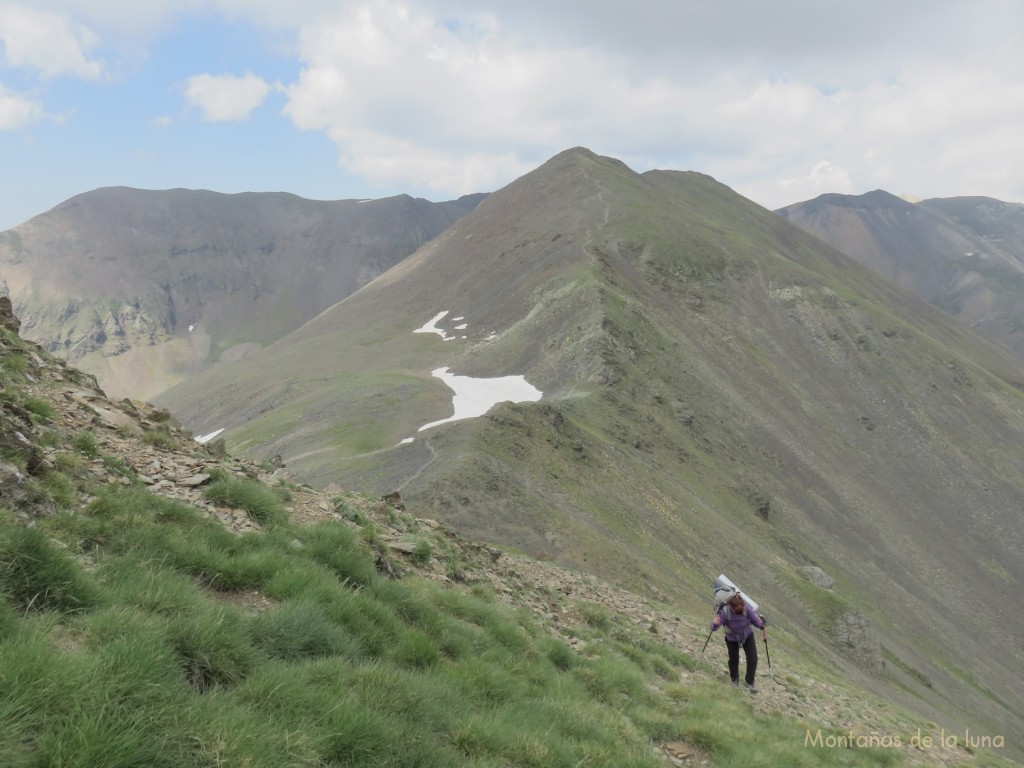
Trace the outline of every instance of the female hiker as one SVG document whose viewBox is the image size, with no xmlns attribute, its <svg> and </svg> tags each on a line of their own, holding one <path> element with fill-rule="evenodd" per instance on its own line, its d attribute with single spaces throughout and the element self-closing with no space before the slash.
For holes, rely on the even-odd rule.
<svg viewBox="0 0 1024 768">
<path fill-rule="evenodd" d="M 763 630 L 766 626 L 766 622 L 747 606 L 738 590 L 727 599 L 712 621 L 710 628 L 712 632 L 723 626 L 727 629 L 725 637 L 729 659 L 728 664 L 731 681 L 734 686 L 739 685 L 739 650 L 742 645 L 745 654 L 746 664 L 745 683 L 749 693 L 758 693 L 754 683 L 758 660 L 756 642 L 752 626 Z"/>
</svg>

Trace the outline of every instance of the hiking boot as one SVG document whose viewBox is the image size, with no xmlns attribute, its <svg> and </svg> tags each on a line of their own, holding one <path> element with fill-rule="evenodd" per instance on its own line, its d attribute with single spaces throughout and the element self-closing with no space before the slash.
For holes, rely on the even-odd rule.
<svg viewBox="0 0 1024 768">
<path fill-rule="evenodd" d="M 733 679 L 732 681 L 731 679 L 731 684 L 733 687 L 737 687 L 739 686 L 739 682 L 738 679 Z"/>
<path fill-rule="evenodd" d="M 758 693 L 758 690 L 753 683 L 746 683 L 746 687 L 749 693 L 754 694 Z"/>
</svg>

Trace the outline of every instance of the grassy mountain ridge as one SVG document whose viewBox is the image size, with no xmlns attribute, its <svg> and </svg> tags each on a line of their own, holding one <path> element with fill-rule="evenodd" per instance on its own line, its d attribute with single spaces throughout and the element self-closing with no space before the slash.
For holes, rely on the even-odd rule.
<svg viewBox="0 0 1024 768">
<path fill-rule="evenodd" d="M 170 392 L 160 399 L 199 432 L 225 427 L 233 449 L 282 457 L 309 482 L 401 491 L 417 508 L 468 533 L 586 569 L 641 592 L 672 595 L 695 606 L 718 571 L 743 572 L 745 587 L 775 604 L 807 652 L 821 654 L 852 678 L 945 723 L 964 720 L 1019 736 L 1020 694 L 996 660 L 1021 654 L 1019 616 L 995 607 L 1006 634 L 976 632 L 976 595 L 1000 594 L 1022 577 L 1020 517 L 1024 369 L 1011 355 L 833 249 L 704 175 L 676 172 L 637 174 L 618 162 L 578 148 L 564 153 L 501 191 L 389 272 L 264 351 Z M 479 377 L 521 374 L 545 393 L 539 404 L 500 405 L 484 417 L 416 433 L 418 426 L 444 416 L 449 393 L 429 373 L 439 366 Z M 443 309 L 466 319 L 465 340 L 412 333 Z M 802 572 L 817 565 L 837 579 L 835 591 L 807 587 Z"/>
<path fill-rule="evenodd" d="M 228 195 L 201 190 L 152 191 L 115 187 L 82 194 L 0 236 L 0 261 L 3 283 L 23 320 L 25 335 L 97 375 L 110 391 L 147 397 L 219 360 L 240 356 L 287 333 L 392 266 L 478 204 L 479 195 L 441 204 L 401 196 L 380 200 L 314 201 L 283 193 L 248 193 Z"/>
<path fill-rule="evenodd" d="M 338 488 L 327 495 L 297 483 L 281 468 L 216 455 L 191 441 L 165 413 L 144 402 L 107 399 L 94 380 L 18 337 L 3 300 L 0 313 L 0 644 L 0 758 L 9 766 L 337 766 L 510 767 L 721 765 L 865 766 L 874 765 L 1008 766 L 1001 752 L 940 744 L 940 728 L 870 696 L 793 651 L 787 629 L 773 630 L 773 657 L 783 674 L 761 674 L 762 692 L 755 698 L 724 683 L 720 640 L 702 655 L 707 605 L 693 618 L 669 602 L 654 602 L 571 571 L 473 542 L 392 504 Z M 922 732 L 936 743 L 920 751 L 909 740 Z"/>
</svg>

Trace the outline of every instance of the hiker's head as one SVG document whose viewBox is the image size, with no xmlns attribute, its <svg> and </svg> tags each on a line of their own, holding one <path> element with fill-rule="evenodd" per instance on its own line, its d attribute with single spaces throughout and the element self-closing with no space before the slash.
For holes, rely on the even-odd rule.
<svg viewBox="0 0 1024 768">
<path fill-rule="evenodd" d="M 744 602 L 742 598 L 739 594 L 735 594 L 737 595 L 732 596 L 728 602 L 730 607 L 735 611 L 742 611 L 744 607 Z"/>
</svg>

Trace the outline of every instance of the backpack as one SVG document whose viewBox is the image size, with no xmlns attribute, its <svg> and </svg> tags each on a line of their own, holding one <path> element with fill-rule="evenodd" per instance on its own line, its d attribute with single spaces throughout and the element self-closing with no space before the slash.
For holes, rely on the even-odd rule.
<svg viewBox="0 0 1024 768">
<path fill-rule="evenodd" d="M 714 604 L 716 613 L 720 611 L 735 595 L 739 594 L 738 590 L 733 587 L 724 585 L 719 585 L 714 587 Z"/>
</svg>

